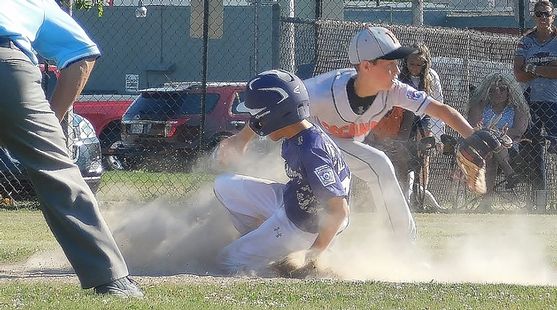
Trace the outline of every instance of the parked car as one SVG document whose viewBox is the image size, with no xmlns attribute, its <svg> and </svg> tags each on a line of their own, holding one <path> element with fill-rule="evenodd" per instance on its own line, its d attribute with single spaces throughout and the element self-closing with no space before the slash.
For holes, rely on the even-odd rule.
<svg viewBox="0 0 557 310">
<path fill-rule="evenodd" d="M 70 155 L 74 162 L 79 168 L 82 175 L 93 192 L 97 191 L 103 174 L 101 148 L 93 126 L 88 120 L 77 114 L 71 113 L 71 118 L 68 133 L 68 142 Z M 1 197 L 10 197 L 14 199 L 31 198 L 35 196 L 34 190 L 25 170 L 21 163 L 6 149 L 0 146 L 0 193 Z M 41 65 L 40 67 L 43 74 L 42 86 L 49 99 L 56 83 L 59 73 L 55 66 Z"/>
<path fill-rule="evenodd" d="M 142 90 L 140 94 L 129 107 L 123 116 L 122 145 L 117 151 L 118 156 L 125 158 L 127 165 L 134 166 L 147 162 L 147 167 L 155 169 L 179 169 L 190 160 L 196 158 L 198 147 L 203 151 L 211 150 L 219 141 L 236 133 L 244 126 L 250 115 L 245 111 L 238 111 L 238 105 L 243 99 L 246 84 L 242 82 L 217 82 L 207 83 L 204 129 L 201 133 L 201 101 L 203 90 L 200 83 L 184 82 L 182 83 L 168 83 L 161 87 Z"/>
<path fill-rule="evenodd" d="M 79 115 L 74 113 L 72 119 L 72 125 L 69 131 L 69 148 L 71 157 L 79 169 L 86 182 L 94 193 L 98 190 L 103 172 L 100 144 L 91 123 Z M 25 199 L 34 197 L 35 193 L 25 170 L 21 164 L 8 150 L 0 147 L 0 193 L 1 197 L 10 197 L 16 200 L 21 199 Z"/>
<path fill-rule="evenodd" d="M 123 115 L 137 95 L 104 94 L 102 95 L 81 95 L 78 100 L 74 103 L 74 111 L 84 117 L 91 122 L 100 141 L 103 158 L 104 167 L 107 169 L 123 169 L 123 165 L 120 159 L 112 153 L 121 143 L 121 119 Z"/>
</svg>

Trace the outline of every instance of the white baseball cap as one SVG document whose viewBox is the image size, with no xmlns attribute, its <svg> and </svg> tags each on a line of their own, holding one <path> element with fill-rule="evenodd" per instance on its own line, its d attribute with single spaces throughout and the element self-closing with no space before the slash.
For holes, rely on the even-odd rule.
<svg viewBox="0 0 557 310">
<path fill-rule="evenodd" d="M 388 60 L 401 59 L 418 51 L 417 49 L 409 47 L 403 47 L 391 31 L 382 27 L 365 27 L 352 38 L 349 48 L 349 59 L 352 64 L 357 64 L 367 60 L 386 59 Z"/>
</svg>

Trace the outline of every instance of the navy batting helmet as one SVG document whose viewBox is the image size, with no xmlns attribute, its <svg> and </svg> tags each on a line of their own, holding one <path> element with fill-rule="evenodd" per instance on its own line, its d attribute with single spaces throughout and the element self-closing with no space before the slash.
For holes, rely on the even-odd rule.
<svg viewBox="0 0 557 310">
<path fill-rule="evenodd" d="M 272 132 L 305 119 L 309 116 L 309 97 L 304 84 L 297 76 L 289 72 L 282 70 L 271 70 L 260 73 L 248 82 L 245 97 L 245 106 L 251 115 L 250 122 L 250 128 L 256 133 L 261 136 L 266 136 Z"/>
</svg>

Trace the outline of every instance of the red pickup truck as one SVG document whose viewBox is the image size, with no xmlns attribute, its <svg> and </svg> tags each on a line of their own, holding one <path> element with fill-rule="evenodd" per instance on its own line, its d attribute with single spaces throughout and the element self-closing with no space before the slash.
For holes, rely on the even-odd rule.
<svg viewBox="0 0 557 310">
<path fill-rule="evenodd" d="M 100 141 L 105 166 L 110 169 L 119 168 L 118 163 L 111 153 L 111 149 L 114 149 L 117 145 L 121 143 L 121 119 L 128 107 L 138 95 L 122 95 L 108 94 L 106 95 L 81 95 L 78 100 L 74 104 L 74 112 L 82 116 L 92 123 Z"/>
</svg>

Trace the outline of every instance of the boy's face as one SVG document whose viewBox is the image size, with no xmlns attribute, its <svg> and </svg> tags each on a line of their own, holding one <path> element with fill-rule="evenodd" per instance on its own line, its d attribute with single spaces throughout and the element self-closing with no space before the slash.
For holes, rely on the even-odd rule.
<svg viewBox="0 0 557 310">
<path fill-rule="evenodd" d="M 374 86 L 382 90 L 387 90 L 391 88 L 397 77 L 400 72 L 397 60 L 387 60 L 379 59 L 374 62 L 368 61 L 363 62 L 361 69 L 366 72 L 366 75 L 373 79 Z"/>
</svg>

